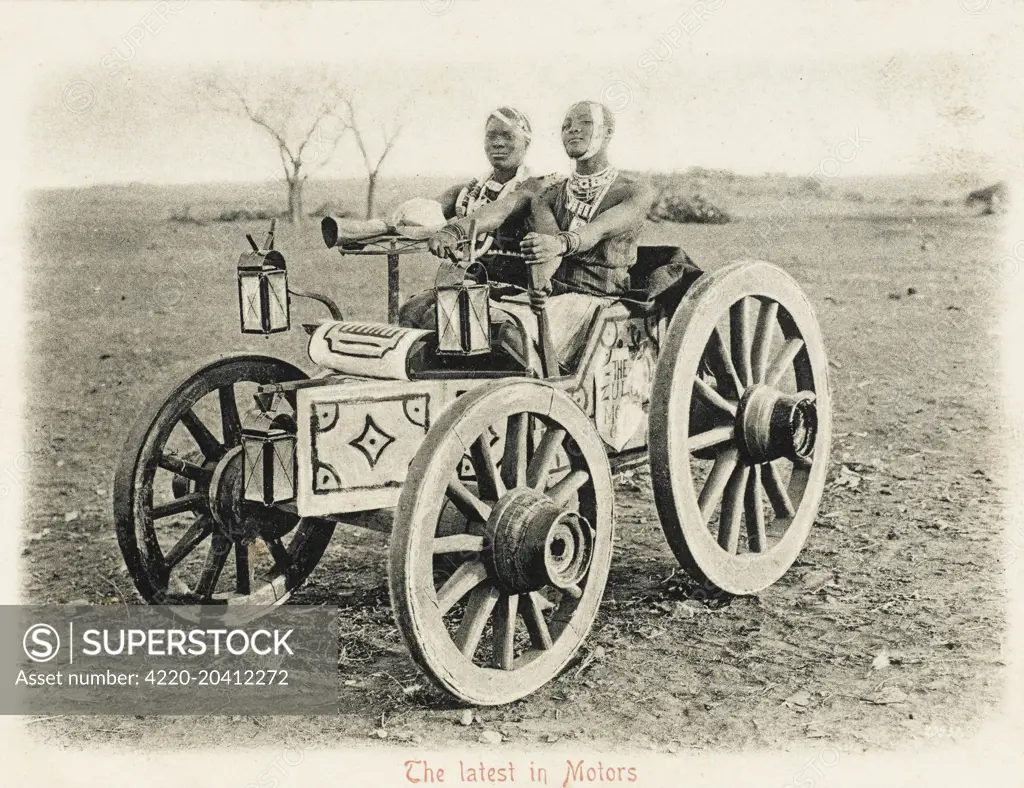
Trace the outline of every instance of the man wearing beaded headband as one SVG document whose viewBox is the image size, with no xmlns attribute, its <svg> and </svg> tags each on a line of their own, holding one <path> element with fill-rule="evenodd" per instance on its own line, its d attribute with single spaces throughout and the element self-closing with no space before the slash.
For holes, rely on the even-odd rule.
<svg viewBox="0 0 1024 788">
<path fill-rule="evenodd" d="M 492 169 L 489 174 L 465 184 L 451 187 L 438 198 L 446 219 L 461 219 L 472 216 L 481 209 L 517 190 L 531 176 L 523 161 L 532 137 L 531 123 L 525 113 L 508 106 L 492 110 L 485 125 L 485 152 Z M 501 252 L 516 251 L 527 230 L 528 215 L 524 211 L 515 216 L 508 217 L 478 244 L 478 251 L 492 281 L 508 282 L 522 287 L 526 286 L 526 268 L 522 260 L 503 256 Z M 413 295 L 399 310 L 399 324 L 411 327 L 433 328 L 434 292 L 430 290 Z"/>
<path fill-rule="evenodd" d="M 646 183 L 609 165 L 607 149 L 614 132 L 614 117 L 610 110 L 599 102 L 583 101 L 570 106 L 562 125 L 562 144 L 570 159 L 570 177 L 556 182 L 527 181 L 515 194 L 488 207 L 476 215 L 479 231 L 487 231 L 510 215 L 529 213 L 534 231 L 523 238 L 521 249 L 529 265 L 534 265 L 534 277 L 542 292 L 552 294 L 546 307 L 553 343 L 561 361 L 571 357 L 582 339 L 589 317 L 601 303 L 625 294 L 629 287 L 628 269 L 636 262 L 638 236 L 655 195 Z M 429 240 L 431 251 L 440 256 L 452 255 L 464 241 L 469 221 L 456 219 Z M 506 298 L 500 308 L 518 315 L 529 329 L 537 325 L 525 305 Z M 514 335 L 507 332 L 502 334 L 505 345 L 516 344 Z"/>
</svg>

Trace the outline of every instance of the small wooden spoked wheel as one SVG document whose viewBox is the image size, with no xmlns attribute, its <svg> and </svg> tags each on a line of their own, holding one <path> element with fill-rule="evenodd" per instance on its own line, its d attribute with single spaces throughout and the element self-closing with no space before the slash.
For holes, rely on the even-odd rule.
<svg viewBox="0 0 1024 788">
<path fill-rule="evenodd" d="M 228 604 L 270 608 L 284 602 L 307 577 L 323 555 L 335 527 L 331 521 L 300 517 L 288 506 L 267 506 L 242 500 L 242 417 L 259 385 L 305 378 L 302 371 L 280 360 L 256 355 L 237 355 L 218 360 L 189 375 L 143 410 L 126 444 L 114 483 L 114 512 L 117 537 L 129 573 L 142 597 L 151 604 L 186 605 Z"/>
<path fill-rule="evenodd" d="M 666 538 L 680 563 L 694 578 L 732 594 L 753 594 L 771 585 L 789 569 L 803 547 L 817 513 L 827 473 L 831 441 L 831 411 L 825 350 L 813 308 L 788 274 L 768 263 L 743 261 L 703 276 L 684 298 L 672 320 L 660 356 L 652 388 L 649 443 L 655 499 Z"/>
<path fill-rule="evenodd" d="M 441 415 L 414 458 L 395 513 L 389 561 L 390 593 L 398 624 L 415 663 L 440 687 L 462 701 L 485 706 L 508 703 L 530 694 L 555 677 L 576 653 L 596 616 L 610 567 L 613 535 L 613 499 L 610 470 L 602 442 L 588 419 L 568 397 L 543 383 L 497 381 L 464 394 Z M 455 533 L 444 514 L 449 504 L 463 514 L 466 530 Z M 438 555 L 453 559 L 444 572 L 436 573 Z"/>
</svg>

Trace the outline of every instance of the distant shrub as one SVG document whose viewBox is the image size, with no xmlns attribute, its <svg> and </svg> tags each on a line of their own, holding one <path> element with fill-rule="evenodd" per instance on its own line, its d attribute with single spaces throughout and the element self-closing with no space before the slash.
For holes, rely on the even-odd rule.
<svg viewBox="0 0 1024 788">
<path fill-rule="evenodd" d="M 690 197 L 685 197 L 680 193 L 665 189 L 652 205 L 647 217 L 655 222 L 666 221 L 678 223 L 723 224 L 731 221 L 731 217 L 723 210 L 714 205 L 699 194 L 694 194 Z"/>
<path fill-rule="evenodd" d="M 910 201 L 912 205 L 920 207 L 920 206 L 924 206 L 934 204 L 935 200 L 931 198 L 927 198 L 919 196 L 913 196 Z"/>
<path fill-rule="evenodd" d="M 168 220 L 174 223 L 187 224 L 202 225 L 203 221 L 193 216 L 191 212 L 191 206 L 185 205 L 181 210 L 173 212 L 170 216 Z"/>
<path fill-rule="evenodd" d="M 322 218 L 328 216 L 338 218 L 351 218 L 355 217 L 355 213 L 349 209 L 341 207 L 335 203 L 325 202 L 307 215 L 314 218 Z"/>
<path fill-rule="evenodd" d="M 689 168 L 685 173 L 687 177 L 698 179 L 715 179 L 728 181 L 732 181 L 736 179 L 736 174 L 730 170 L 718 169 L 712 169 L 695 166 Z"/>
<path fill-rule="evenodd" d="M 214 221 L 223 222 L 254 221 L 270 220 L 276 218 L 284 218 L 285 214 L 265 209 L 261 209 L 253 211 L 246 209 L 229 209 L 220 212 Z"/>
<path fill-rule="evenodd" d="M 865 197 L 861 192 L 854 190 L 848 190 L 843 193 L 843 199 L 847 201 L 854 202 L 865 202 Z"/>
<path fill-rule="evenodd" d="M 999 182 L 990 186 L 973 191 L 966 197 L 966 205 L 971 206 L 979 204 L 983 206 L 982 215 L 989 215 L 1001 213 L 1006 210 L 1006 202 L 1009 196 L 1007 183 Z"/>
<path fill-rule="evenodd" d="M 818 196 L 824 196 L 827 190 L 824 185 L 819 179 L 812 177 L 805 177 L 800 179 L 798 188 L 801 193 L 812 194 Z"/>
</svg>

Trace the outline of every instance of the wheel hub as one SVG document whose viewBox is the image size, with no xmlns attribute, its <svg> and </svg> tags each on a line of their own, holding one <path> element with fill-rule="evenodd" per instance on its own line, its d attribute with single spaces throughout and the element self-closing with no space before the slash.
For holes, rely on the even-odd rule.
<svg viewBox="0 0 1024 788">
<path fill-rule="evenodd" d="M 493 571 L 498 583 L 507 594 L 519 594 L 538 590 L 548 585 L 564 588 L 577 584 L 585 577 L 592 559 L 594 546 L 593 530 L 585 518 L 576 512 L 564 510 L 543 494 L 529 488 L 518 488 L 505 495 L 494 508 L 488 522 L 488 532 L 494 535 L 489 553 Z"/>
<path fill-rule="evenodd" d="M 300 518 L 288 512 L 272 507 L 263 507 L 243 501 L 244 454 L 240 446 L 229 450 L 217 464 L 210 482 L 209 493 L 210 510 L 218 529 L 233 540 L 250 541 L 257 538 L 280 538 L 293 529 Z"/>
<path fill-rule="evenodd" d="M 746 390 L 740 400 L 736 418 L 736 430 L 740 443 L 749 459 L 756 463 L 770 462 L 785 457 L 795 461 L 807 461 L 813 452 L 817 431 L 817 412 L 814 393 L 810 392 L 787 394 L 767 385 L 755 384 Z"/>
</svg>

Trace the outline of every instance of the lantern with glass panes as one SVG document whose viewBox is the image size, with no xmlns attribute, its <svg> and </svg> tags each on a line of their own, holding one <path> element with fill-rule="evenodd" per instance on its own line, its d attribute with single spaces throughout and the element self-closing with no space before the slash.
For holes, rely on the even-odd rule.
<svg viewBox="0 0 1024 788">
<path fill-rule="evenodd" d="M 252 248 L 252 252 L 244 253 L 239 258 L 237 273 L 241 329 L 242 333 L 267 335 L 290 330 L 289 297 L 285 259 L 281 253 L 273 249 L 276 220 L 272 220 L 269 232 L 262 250 L 250 235 L 246 236 Z"/>
<path fill-rule="evenodd" d="M 243 499 L 270 506 L 295 499 L 296 471 L 295 463 L 296 449 L 296 426 L 293 414 L 279 410 L 284 402 L 283 394 L 277 393 L 270 395 L 261 394 L 256 397 L 258 406 L 247 414 L 242 427 L 242 445 L 245 462 L 243 478 Z"/>
<path fill-rule="evenodd" d="M 468 256 L 466 260 L 453 260 L 439 265 L 435 279 L 435 308 L 437 332 L 437 350 L 438 354 L 470 356 L 487 353 L 491 350 L 489 286 L 486 269 L 476 261 L 476 220 L 470 223 L 467 242 Z"/>
</svg>

